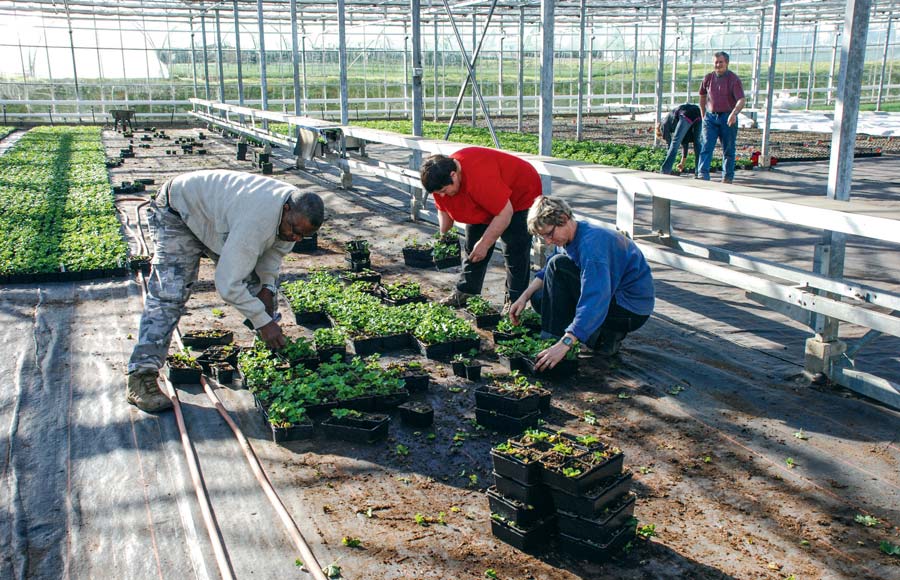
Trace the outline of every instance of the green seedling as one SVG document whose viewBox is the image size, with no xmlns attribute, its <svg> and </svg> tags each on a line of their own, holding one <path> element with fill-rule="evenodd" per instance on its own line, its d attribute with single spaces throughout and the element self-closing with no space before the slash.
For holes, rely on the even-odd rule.
<svg viewBox="0 0 900 580">
<path fill-rule="evenodd" d="M 679 385 L 675 385 L 670 388 L 667 392 L 669 394 L 673 396 L 676 396 L 683 392 L 685 388 Z"/>
<path fill-rule="evenodd" d="M 789 457 L 785 459 L 785 463 L 787 467 L 791 469 L 795 468 L 797 464 L 796 463 L 794 459 L 790 457 Z"/>
<path fill-rule="evenodd" d="M 651 468 L 653 467 L 645 466 L 640 466 L 639 469 L 640 473 L 644 475 L 649 474 L 654 472 L 655 471 Z"/>
<path fill-rule="evenodd" d="M 618 398 L 621 399 L 629 399 L 632 397 L 628 394 L 623 392 L 618 394 Z"/>
<path fill-rule="evenodd" d="M 341 578 L 341 570 L 342 570 L 340 566 L 336 564 L 331 564 L 322 569 L 323 573 L 329 578 Z"/>
<path fill-rule="evenodd" d="M 892 543 L 888 541 L 881 541 L 879 545 L 882 552 L 888 555 L 893 556 L 900 556 L 900 546 Z"/>
<path fill-rule="evenodd" d="M 342 545 L 352 548 L 356 548 L 361 546 L 362 542 L 359 538 L 355 538 L 350 536 L 344 536 L 342 539 Z"/>
<path fill-rule="evenodd" d="M 498 580 L 499 578 L 498 574 L 496 572 L 493 568 L 487 568 L 484 573 L 484 577 L 490 579 L 494 580 Z"/>
<path fill-rule="evenodd" d="M 711 456 L 706 456 L 703 458 L 703 462 L 707 464 L 711 463 L 712 461 L 712 460 Z"/>
<path fill-rule="evenodd" d="M 396 449 L 396 453 L 401 456 L 408 456 L 410 452 L 408 447 L 402 444 L 397 444 Z"/>
<path fill-rule="evenodd" d="M 655 531 L 655 524 L 646 524 L 637 528 L 637 535 L 643 539 L 648 540 L 652 537 L 657 535 Z"/>
<path fill-rule="evenodd" d="M 568 478 L 574 478 L 579 477 L 582 473 L 581 469 L 569 467 L 565 467 L 562 471 L 563 475 Z"/>
<path fill-rule="evenodd" d="M 793 434 L 795 438 L 802 440 L 807 440 L 810 438 L 804 433 L 803 429 L 801 429 Z"/>
<path fill-rule="evenodd" d="M 584 420 L 588 425 L 595 426 L 598 422 L 597 416 L 593 412 L 589 410 L 584 410 Z"/>
<path fill-rule="evenodd" d="M 211 311 L 212 315 L 217 318 L 223 318 L 225 315 L 225 311 L 219 308 L 213 308 Z"/>
<path fill-rule="evenodd" d="M 479 478 L 478 475 L 473 473 L 468 476 L 469 481 L 468 486 L 471 487 L 477 487 L 479 482 Z"/>
<path fill-rule="evenodd" d="M 878 519 L 870 515 L 865 515 L 857 514 L 854 519 L 856 523 L 862 524 L 867 527 L 872 527 L 876 526 L 880 523 Z"/>
</svg>

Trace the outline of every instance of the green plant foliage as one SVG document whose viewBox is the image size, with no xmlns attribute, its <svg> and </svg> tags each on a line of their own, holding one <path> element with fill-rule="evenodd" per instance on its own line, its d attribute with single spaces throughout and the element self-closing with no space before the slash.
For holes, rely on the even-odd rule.
<svg viewBox="0 0 900 580">
<path fill-rule="evenodd" d="M 492 304 L 482 297 L 477 295 L 469 298 L 467 301 L 465 309 L 472 314 L 476 316 L 480 316 L 492 314 L 496 314 L 497 310 Z"/>
<path fill-rule="evenodd" d="M 556 158 L 578 160 L 590 163 L 646 171 L 658 172 L 666 155 L 666 148 L 652 148 L 593 141 L 554 140 L 552 147 L 552 156 Z M 538 154 L 538 135 L 504 132 L 496 132 L 502 149 L 521 153 Z M 468 127 L 456 124 L 448 140 L 473 145 L 494 148 L 494 144 L 488 129 Z M 411 121 L 360 121 L 353 124 L 362 126 L 404 134 L 412 134 Z M 424 138 L 443 139 L 446 127 L 443 123 L 425 122 L 423 128 Z M 748 168 L 753 165 L 749 159 L 738 158 L 735 165 L 740 168 Z M 692 171 L 695 167 L 695 158 L 690 154 L 686 163 L 686 171 Z M 713 158 L 712 169 L 721 169 L 721 159 Z"/>
<path fill-rule="evenodd" d="M 333 328 L 318 328 L 313 333 L 313 337 L 316 348 L 320 349 L 340 347 L 345 347 L 346 335 L 341 329 Z"/>
<path fill-rule="evenodd" d="M 125 265 L 128 247 L 120 232 L 120 225 L 116 216 L 105 164 L 106 158 L 99 127 L 39 127 L 28 131 L 0 160 L 0 275 L 58 272 L 63 267 L 67 271 L 75 271 L 116 268 Z"/>
</svg>

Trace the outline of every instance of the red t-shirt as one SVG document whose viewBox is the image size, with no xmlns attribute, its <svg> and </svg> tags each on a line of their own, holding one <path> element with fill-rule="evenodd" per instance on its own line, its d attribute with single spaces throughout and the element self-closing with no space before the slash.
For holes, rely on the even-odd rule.
<svg viewBox="0 0 900 580">
<path fill-rule="evenodd" d="M 527 210 L 542 192 L 540 176 L 531 164 L 514 155 L 493 149 L 478 147 L 468 147 L 453 153 L 450 157 L 458 161 L 461 168 L 459 192 L 453 197 L 433 195 L 436 207 L 446 212 L 456 221 L 466 224 L 487 224 L 502 211 L 507 202 L 511 202 L 514 211 Z"/>
<path fill-rule="evenodd" d="M 737 101 L 745 96 L 740 78 L 729 69 L 720 77 L 713 71 L 704 77 L 700 87 L 699 96 L 708 95 L 707 111 L 718 113 L 730 113 L 736 105 Z"/>
</svg>

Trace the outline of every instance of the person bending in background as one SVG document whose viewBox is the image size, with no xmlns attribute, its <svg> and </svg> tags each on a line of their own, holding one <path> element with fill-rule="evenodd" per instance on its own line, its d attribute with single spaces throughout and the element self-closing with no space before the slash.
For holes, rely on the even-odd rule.
<svg viewBox="0 0 900 580">
<path fill-rule="evenodd" d="M 661 173 L 670 175 L 680 145 L 682 151 L 681 160 L 677 167 L 679 173 L 684 171 L 689 145 L 693 144 L 695 163 L 699 165 L 701 145 L 701 131 L 702 125 L 700 108 L 692 104 L 687 103 L 680 105 L 669 113 L 661 126 L 657 125 L 657 135 L 665 140 L 668 146 L 667 155 L 662 165 Z"/>
<path fill-rule="evenodd" d="M 141 318 L 138 341 L 129 360 L 126 394 L 128 402 L 147 412 L 157 412 L 171 407 L 171 400 L 160 391 L 157 381 L 159 370 L 164 364 L 173 332 L 182 314 L 198 275 L 201 256 L 206 255 L 216 261 L 215 286 L 222 299 L 234 307 L 250 321 L 261 339 L 274 351 L 285 346 L 285 337 L 277 321 L 276 279 L 284 256 L 291 251 L 294 243 L 317 232 L 324 219 L 324 204 L 319 196 L 275 179 L 254 174 L 225 170 L 204 170 L 182 174 L 163 184 L 149 207 L 148 215 L 151 237 L 155 247 L 145 306 Z"/>
<path fill-rule="evenodd" d="M 655 296 L 651 271 L 643 255 L 632 240 L 621 233 L 574 219 L 570 206 L 564 201 L 542 196 L 529 211 L 527 220 L 530 232 L 557 248 L 524 292 L 511 306 L 509 313 L 511 321 L 516 325 L 529 300 L 542 319 L 542 337 L 560 338 L 557 343 L 537 354 L 534 368 L 541 370 L 554 368 L 578 342 L 609 356 L 616 353 L 626 335 L 644 325 L 653 311 Z"/>
<path fill-rule="evenodd" d="M 441 234 L 451 230 L 455 221 L 466 224 L 465 235 L 465 258 L 462 271 L 452 294 L 440 302 L 455 307 L 464 307 L 469 297 L 481 294 L 485 274 L 497 240 L 503 239 L 506 270 L 506 304 L 517 300 L 528 284 L 530 269 L 531 236 L 528 231 L 526 221 L 529 206 L 542 194 L 540 177 L 532 165 L 517 156 L 493 149 L 477 147 L 466 147 L 448 156 L 439 154 L 428 157 L 422 164 L 420 171 L 421 182 L 426 192 L 434 194 Z"/>
</svg>

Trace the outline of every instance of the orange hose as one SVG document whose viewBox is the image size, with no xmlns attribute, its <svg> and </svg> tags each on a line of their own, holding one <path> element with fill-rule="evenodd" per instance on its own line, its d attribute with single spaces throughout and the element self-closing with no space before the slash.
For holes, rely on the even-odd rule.
<svg viewBox="0 0 900 580">
<path fill-rule="evenodd" d="M 278 514 L 288 534 L 301 555 L 304 565 L 317 580 L 327 580 L 318 561 L 303 537 L 299 529 L 275 491 L 267 475 L 262 469 L 251 445 L 225 409 L 205 377 L 201 377 L 201 382 L 207 396 L 228 424 L 237 439 L 252 470 L 270 502 Z"/>
</svg>

